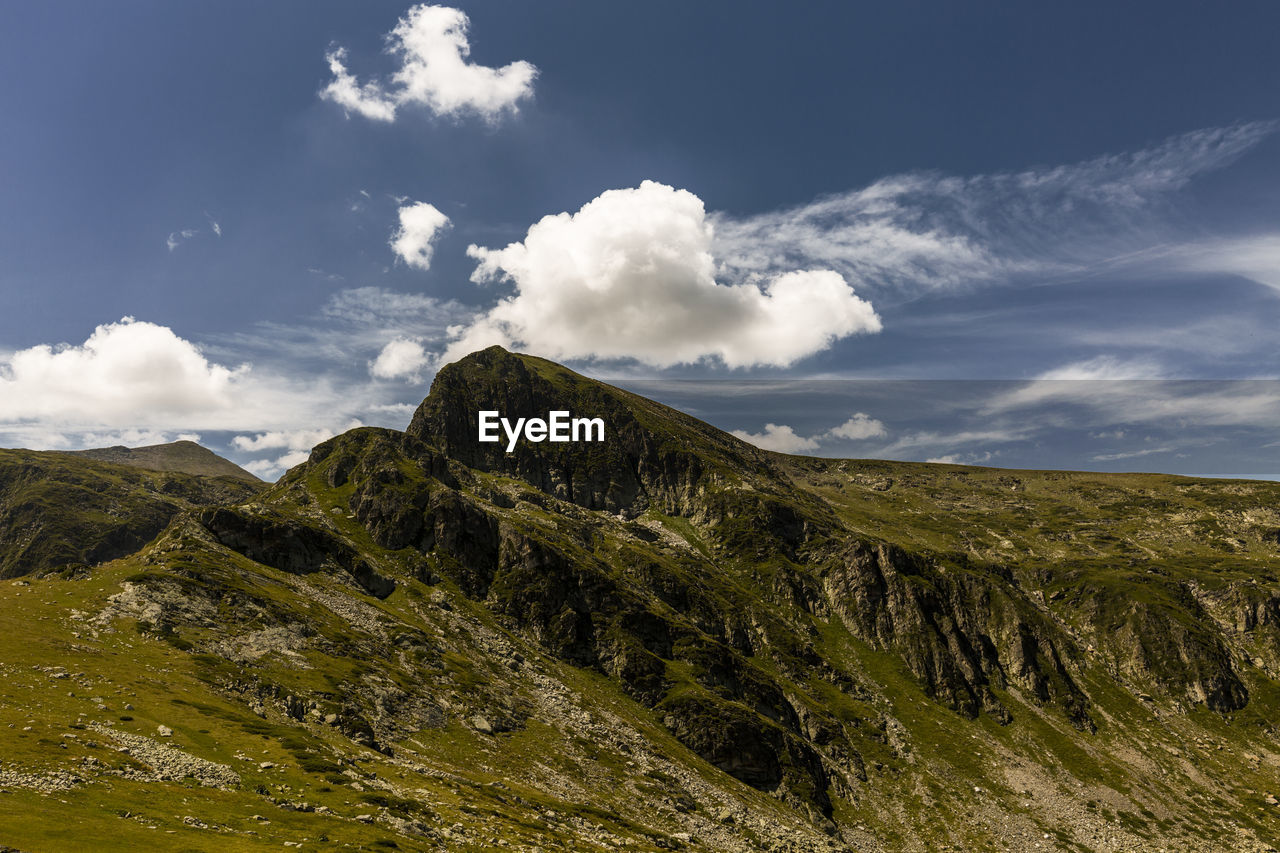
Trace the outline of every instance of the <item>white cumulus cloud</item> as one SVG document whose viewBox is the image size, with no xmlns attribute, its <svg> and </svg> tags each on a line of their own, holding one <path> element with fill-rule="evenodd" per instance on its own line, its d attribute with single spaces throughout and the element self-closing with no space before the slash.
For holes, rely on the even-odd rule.
<svg viewBox="0 0 1280 853">
<path fill-rule="evenodd" d="M 449 218 L 432 205 L 424 202 L 417 202 L 399 207 L 399 226 L 392 236 L 389 244 L 397 256 L 409 266 L 423 270 L 429 269 L 433 253 L 433 242 L 450 223 Z"/>
<path fill-rule="evenodd" d="M 307 439 L 349 420 L 355 426 L 365 414 L 382 423 L 389 417 L 374 410 L 390 400 L 364 379 L 305 373 L 305 381 L 296 371 L 314 368 L 285 365 L 252 369 L 248 363 L 231 367 L 212 358 L 206 350 L 162 325 L 128 318 L 100 325 L 80 344 L 43 344 L 0 355 L 0 445 L 69 449 L 114 444 L 158 443 L 212 433 L 255 431 L 262 434 L 257 440 L 261 450 L 272 449 L 280 432 L 305 434 Z M 297 451 L 305 440 L 297 440 L 287 447 Z M 260 449 L 233 442 L 237 450 Z"/>
<path fill-rule="evenodd" d="M 862 412 L 858 412 L 853 415 L 844 423 L 832 429 L 826 435 L 830 437 L 852 440 L 860 440 L 885 436 L 887 432 L 883 423 Z"/>
<path fill-rule="evenodd" d="M 244 367 L 233 369 L 209 362 L 193 344 L 177 336 L 170 328 L 126 317 L 119 322 L 99 325 L 82 345 L 39 345 L 13 353 L 0 368 L 0 421 L 54 419 L 128 425 L 137 417 L 139 412 L 180 414 L 229 408 L 248 369 Z"/>
<path fill-rule="evenodd" d="M 286 470 L 306 461 L 310 455 L 308 449 L 290 452 L 272 459 L 261 459 L 248 461 L 241 466 L 263 480 L 274 481 Z"/>
<path fill-rule="evenodd" d="M 741 439 L 762 449 L 793 454 L 816 449 L 820 444 L 816 439 L 799 436 L 791 426 L 767 423 L 762 433 L 752 433 L 742 430 L 735 430 L 731 433 Z"/>
<path fill-rule="evenodd" d="M 354 112 L 372 120 L 391 122 L 395 119 L 396 102 L 385 94 L 377 83 L 360 84 L 345 66 L 347 54 L 346 48 L 336 48 L 326 53 L 326 59 L 334 78 L 321 92 L 321 97 L 333 101 L 349 112 Z"/>
<path fill-rule="evenodd" d="M 762 433 L 751 433 L 745 430 L 733 430 L 731 434 L 760 448 L 787 453 L 801 453 L 815 450 L 832 439 L 859 440 L 885 437 L 888 433 L 883 422 L 859 411 L 842 424 L 819 434 L 804 436 L 797 433 L 792 426 L 767 423 Z"/>
<path fill-rule="evenodd" d="M 417 341 L 405 338 L 396 338 L 386 344 L 377 357 L 370 365 L 369 372 L 373 377 L 381 379 L 412 378 L 418 376 L 424 368 L 430 365 L 432 359 L 423 346 Z"/>
<path fill-rule="evenodd" d="M 400 58 L 401 66 L 392 76 L 390 89 L 375 81 L 361 84 L 346 66 L 347 52 L 341 47 L 330 50 L 326 57 L 334 78 L 319 94 L 348 110 L 378 121 L 394 121 L 399 106 L 421 105 L 438 115 L 452 116 L 472 112 L 492 122 L 508 111 L 515 112 L 519 101 L 531 96 L 538 69 L 524 60 L 496 68 L 470 63 L 469 20 L 464 12 L 451 7 L 423 4 L 411 8 L 387 36 L 388 52 Z"/>
<path fill-rule="evenodd" d="M 237 435 L 232 440 L 232 445 L 240 450 L 248 452 L 259 452 L 268 450 L 285 449 L 292 451 L 309 451 L 315 446 L 344 431 L 360 427 L 362 423 L 356 418 L 340 429 L 313 429 L 279 430 L 264 432 L 253 435 Z"/>
<path fill-rule="evenodd" d="M 858 297 L 840 274 L 827 269 L 793 270 L 756 281 L 727 284 L 718 282 L 712 250 L 713 230 L 700 199 L 692 193 L 648 180 L 638 188 L 607 191 L 575 212 L 547 216 L 529 228 L 525 239 L 497 250 L 471 245 L 467 253 L 478 261 L 472 281 L 510 280 L 516 291 L 469 325 L 455 328 L 445 361 L 490 344 L 516 345 L 556 359 L 633 359 L 659 368 L 714 358 L 731 367 L 792 364 L 851 334 L 880 331 L 881 321 L 869 303 Z"/>
</svg>

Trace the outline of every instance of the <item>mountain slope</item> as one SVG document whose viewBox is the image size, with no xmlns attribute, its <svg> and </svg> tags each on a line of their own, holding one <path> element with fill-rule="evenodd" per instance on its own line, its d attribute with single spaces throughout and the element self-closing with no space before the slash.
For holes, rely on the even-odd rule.
<svg viewBox="0 0 1280 853">
<path fill-rule="evenodd" d="M 159 533 L 179 511 L 192 507 L 245 499 L 263 485 L 237 477 L 155 472 L 141 467 L 112 464 L 62 452 L 0 449 L 0 579 L 75 564 L 95 564 L 131 554 Z"/>
<path fill-rule="evenodd" d="M 100 832 L 105 849 L 173 843 L 166 849 L 256 849 L 268 846 L 435 849 L 970 850 L 1266 849 L 1275 843 L 1280 592 L 1275 573 L 1277 484 L 797 458 L 760 451 L 687 416 L 544 361 L 491 348 L 442 369 L 406 432 L 364 428 L 334 438 L 252 501 L 186 510 L 149 546 L 80 580 L 46 579 L 0 588 L 0 724 L 6 757 L 0 771 L 0 844 L 53 850 L 80 831 Z M 475 417 L 484 408 L 514 419 L 562 410 L 606 420 L 605 443 L 478 444 Z M 79 823 L 29 818 L 48 795 Z"/>
<path fill-rule="evenodd" d="M 131 448 L 120 446 L 66 452 L 76 455 L 114 464 L 132 466 L 155 471 L 182 473 L 207 476 L 224 476 L 242 480 L 254 485 L 262 485 L 263 481 L 244 469 L 198 444 L 187 439 L 169 443 Z"/>
</svg>

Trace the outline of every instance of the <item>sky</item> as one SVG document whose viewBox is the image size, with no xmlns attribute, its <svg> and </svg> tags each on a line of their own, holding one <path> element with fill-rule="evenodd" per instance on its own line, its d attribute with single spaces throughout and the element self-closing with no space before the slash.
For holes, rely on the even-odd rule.
<svg viewBox="0 0 1280 853">
<path fill-rule="evenodd" d="M 765 447 L 792 452 L 1004 465 L 1264 476 L 1280 473 L 1280 354 L 1274 344 L 1280 311 L 1280 9 L 1273 2 L 1006 4 L 815 2 L 809 4 L 490 2 L 439 6 L 381 2 L 78 2 L 0 3 L 0 446 L 64 449 L 194 438 L 270 480 L 326 437 L 359 424 L 403 428 L 440 365 L 490 343 L 545 356 L 688 410 Z"/>
</svg>

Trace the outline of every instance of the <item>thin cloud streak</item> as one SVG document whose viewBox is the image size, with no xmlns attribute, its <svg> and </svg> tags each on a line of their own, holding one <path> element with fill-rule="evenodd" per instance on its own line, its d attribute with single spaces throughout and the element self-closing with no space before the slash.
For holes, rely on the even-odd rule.
<svg viewBox="0 0 1280 853">
<path fill-rule="evenodd" d="M 1032 276 L 1042 280 L 1086 275 L 1095 268 L 1134 268 L 1179 261 L 1177 253 L 1160 251 L 1171 227 L 1161 217 L 1167 199 L 1199 176 L 1226 167 L 1277 130 L 1277 122 L 1257 122 L 1185 133 L 1143 151 L 1101 157 L 1075 164 L 964 178 L 925 172 L 888 177 L 862 189 L 830 196 L 803 206 L 739 219 L 715 213 L 715 251 L 724 274 L 740 276 L 762 275 L 799 265 L 824 264 L 884 300 L 890 293 L 907 299 L 925 292 L 1010 282 Z M 1237 267 L 1265 269 L 1280 248 L 1280 238 L 1265 234 L 1251 240 L 1245 265 L 1228 241 L 1183 256 L 1179 267 L 1189 272 Z"/>
</svg>

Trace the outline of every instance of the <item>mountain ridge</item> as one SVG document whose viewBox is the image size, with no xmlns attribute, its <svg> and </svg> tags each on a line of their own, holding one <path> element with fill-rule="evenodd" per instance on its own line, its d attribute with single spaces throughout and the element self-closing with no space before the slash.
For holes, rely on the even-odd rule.
<svg viewBox="0 0 1280 853">
<path fill-rule="evenodd" d="M 265 485 L 264 481 L 243 468 L 195 442 L 187 439 L 167 443 L 135 447 L 117 446 L 62 452 L 110 463 L 143 468 L 149 470 L 209 476 L 229 476 L 256 485 Z"/>
<path fill-rule="evenodd" d="M 10 716 L 16 726 L 36 698 L 52 713 L 138 738 L 164 725 L 191 755 L 239 770 L 240 782 L 217 796 L 181 788 L 204 831 L 145 806 L 146 821 L 173 829 L 176 847 L 209 840 L 248 848 L 322 832 L 331 840 L 448 849 L 930 850 L 935 849 L 1266 849 L 1279 841 L 1270 813 L 1280 759 L 1272 713 L 1280 696 L 1279 484 L 788 457 L 759 450 L 688 416 L 542 360 L 491 348 L 443 368 L 406 432 L 364 427 L 327 440 L 270 488 L 241 500 L 183 510 L 144 549 L 81 578 L 0 588 L 0 619 L 19 634 L 35 624 L 105 660 L 129 654 L 145 664 L 111 669 L 65 698 L 25 675 Z M 477 407 L 520 418 L 558 409 L 607 418 L 606 446 L 523 443 L 512 454 L 475 441 Z M 144 802 L 119 773 L 154 773 L 68 740 L 82 760 L 76 813 L 92 824 L 108 806 L 132 811 Z M 28 770 L 48 756 L 20 730 L 0 730 Z M 44 588 L 81 616 L 44 609 Z M 20 674 L 31 653 L 15 646 L 4 650 Z M 37 824 L 21 830 L 39 842 L 59 830 Z M 265 749 L 270 767 L 236 763 Z M 154 686 L 161 669 L 181 690 Z M 19 795 L 39 797 L 39 785 L 16 785 Z M 248 817 L 271 808 L 271 828 Z"/>
</svg>

